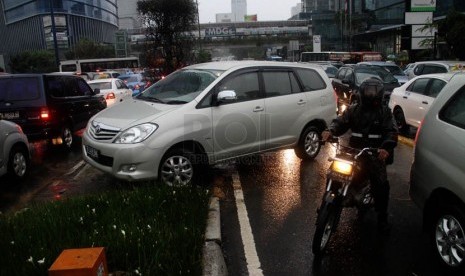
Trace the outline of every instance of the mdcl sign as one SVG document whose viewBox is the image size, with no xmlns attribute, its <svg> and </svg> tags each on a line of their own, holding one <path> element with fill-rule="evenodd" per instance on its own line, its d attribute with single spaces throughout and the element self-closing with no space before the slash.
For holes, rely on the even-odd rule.
<svg viewBox="0 0 465 276">
<path fill-rule="evenodd" d="M 223 27 L 216 27 L 212 28 L 206 28 L 205 33 L 207 37 L 218 36 L 228 36 L 235 35 L 236 31 L 235 28 Z"/>
</svg>

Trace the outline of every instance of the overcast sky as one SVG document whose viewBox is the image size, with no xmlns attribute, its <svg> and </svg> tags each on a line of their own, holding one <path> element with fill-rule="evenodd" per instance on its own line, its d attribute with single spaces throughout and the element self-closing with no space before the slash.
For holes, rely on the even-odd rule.
<svg viewBox="0 0 465 276">
<path fill-rule="evenodd" d="M 258 21 L 281 20 L 288 20 L 291 16 L 291 8 L 302 2 L 299 0 L 247 0 L 247 15 L 257 14 Z M 231 0 L 197 0 L 199 5 L 200 23 L 206 23 L 210 22 L 214 23 L 216 19 L 215 14 L 220 13 L 231 13 Z"/>
</svg>

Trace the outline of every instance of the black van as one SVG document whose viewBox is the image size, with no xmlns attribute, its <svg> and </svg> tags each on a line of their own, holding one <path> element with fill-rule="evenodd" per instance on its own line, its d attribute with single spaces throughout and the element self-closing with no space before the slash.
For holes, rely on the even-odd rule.
<svg viewBox="0 0 465 276">
<path fill-rule="evenodd" d="M 30 141 L 48 139 L 54 144 L 63 145 L 68 148 L 72 146 L 76 132 L 85 128 L 88 120 L 94 115 L 106 107 L 106 102 L 103 96 L 99 95 L 99 90 L 92 91 L 91 87 L 81 78 L 76 76 L 53 73 L 51 74 L 13 74 L 0 76 L 0 117 L 14 122 L 21 126 Z"/>
</svg>

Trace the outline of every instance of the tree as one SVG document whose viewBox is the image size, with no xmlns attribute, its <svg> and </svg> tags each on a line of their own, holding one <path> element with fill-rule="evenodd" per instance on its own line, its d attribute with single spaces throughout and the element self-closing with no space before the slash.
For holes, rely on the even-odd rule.
<svg viewBox="0 0 465 276">
<path fill-rule="evenodd" d="M 44 49 L 39 51 L 26 51 L 11 57 L 9 65 L 13 73 L 47 73 L 51 72 L 58 71 L 55 62 L 55 57 L 53 53 Z"/>
<path fill-rule="evenodd" d="M 146 33 L 148 40 L 152 42 L 152 53 L 160 52 L 159 47 L 163 48 L 164 68 L 165 72 L 169 73 L 182 66 L 187 60 L 193 44 L 191 32 L 196 23 L 197 7 L 193 0 L 143 0 L 137 2 L 137 9 L 143 15 L 146 27 L 147 25 Z"/>
<path fill-rule="evenodd" d="M 85 38 L 83 38 L 77 43 L 73 49 L 65 53 L 65 57 L 68 59 L 80 59 L 103 58 L 111 58 L 115 57 L 115 51 L 113 46 L 107 45 L 100 45 L 93 41 Z"/>
<path fill-rule="evenodd" d="M 442 36 L 448 45 L 453 55 L 461 60 L 465 60 L 465 51 L 463 50 L 465 47 L 465 35 L 464 37 L 465 29 L 465 15 L 462 14 L 454 10 L 451 10 L 443 21 L 439 22 L 438 27 L 439 35 Z"/>
</svg>

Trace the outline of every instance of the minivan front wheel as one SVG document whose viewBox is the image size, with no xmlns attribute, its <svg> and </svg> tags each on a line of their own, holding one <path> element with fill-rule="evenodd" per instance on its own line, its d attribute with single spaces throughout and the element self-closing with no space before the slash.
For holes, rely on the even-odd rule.
<svg viewBox="0 0 465 276">
<path fill-rule="evenodd" d="M 317 156 L 319 152 L 321 147 L 320 140 L 320 133 L 317 128 L 313 126 L 308 126 L 304 131 L 299 141 L 297 146 L 294 150 L 296 155 L 300 158 L 306 160 L 313 160 Z"/>
<path fill-rule="evenodd" d="M 28 167 L 28 156 L 26 150 L 21 147 L 16 145 L 17 146 L 14 146 L 10 152 L 8 163 L 8 174 L 13 177 L 18 179 L 22 178 L 26 175 Z"/>
<path fill-rule="evenodd" d="M 161 181 L 165 184 L 172 186 L 186 186 L 192 184 L 194 181 L 195 174 L 198 174 L 194 164 L 194 153 L 181 149 L 173 149 L 168 152 L 163 159 L 159 170 L 159 174 Z"/>
<path fill-rule="evenodd" d="M 442 265 L 451 273 L 465 272 L 465 213 L 457 207 L 449 205 L 444 205 L 439 207 L 433 219 L 434 222 L 430 229 L 430 240 L 435 254 Z"/>
</svg>

